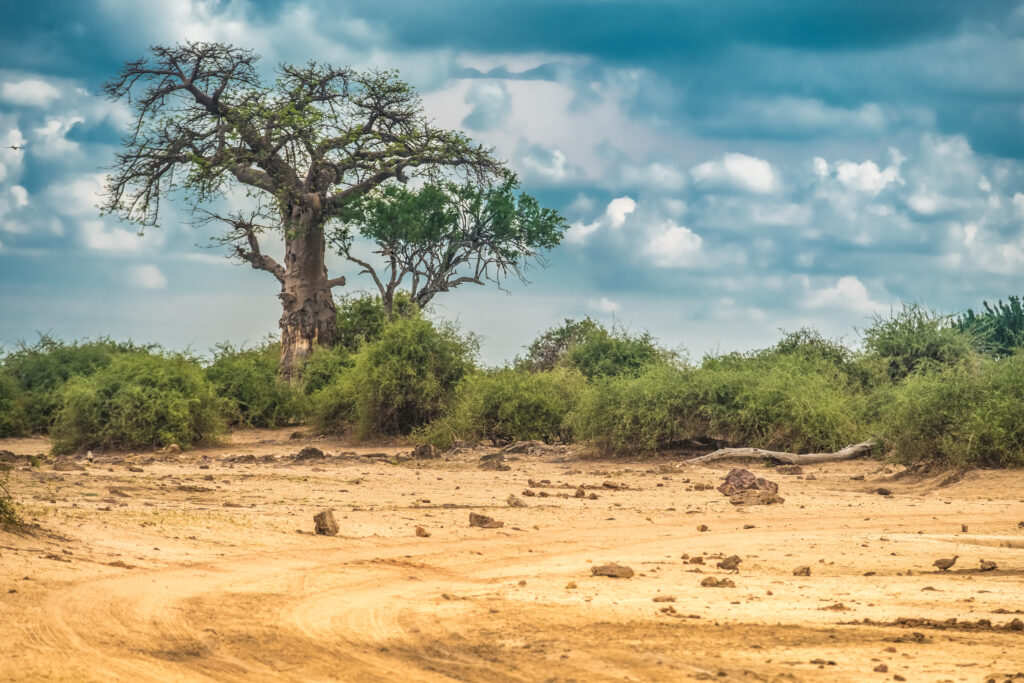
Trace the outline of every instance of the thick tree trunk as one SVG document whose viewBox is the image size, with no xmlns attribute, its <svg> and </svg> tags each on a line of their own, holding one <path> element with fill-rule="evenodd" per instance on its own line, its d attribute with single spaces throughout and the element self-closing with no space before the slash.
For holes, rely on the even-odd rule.
<svg viewBox="0 0 1024 683">
<path fill-rule="evenodd" d="M 286 232 L 284 281 L 280 295 L 283 311 L 280 323 L 282 339 L 280 363 L 280 377 L 292 383 L 301 379 L 303 362 L 310 356 L 317 345 L 327 346 L 333 342 L 336 328 L 336 310 L 328 281 L 325 261 L 325 238 L 322 226 L 311 220 L 308 214 L 301 217 L 298 226 Z"/>
<path fill-rule="evenodd" d="M 683 464 L 703 464 L 725 459 L 772 460 L 790 464 L 814 464 L 855 459 L 864 455 L 878 444 L 874 439 L 846 447 L 833 453 L 822 453 L 800 454 L 772 451 L 754 448 L 728 448 L 720 449 L 709 454 L 688 460 Z"/>
</svg>

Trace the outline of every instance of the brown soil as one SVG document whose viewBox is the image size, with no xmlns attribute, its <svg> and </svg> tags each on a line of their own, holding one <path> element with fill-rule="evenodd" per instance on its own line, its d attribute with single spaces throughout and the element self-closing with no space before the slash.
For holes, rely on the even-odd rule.
<svg viewBox="0 0 1024 683">
<path fill-rule="evenodd" d="M 363 447 L 332 440 L 289 440 L 289 431 L 239 431 L 226 446 L 171 454 L 99 454 L 80 471 L 17 465 L 10 482 L 25 518 L 38 527 L 28 536 L 0 531 L 0 679 L 24 680 L 673 681 L 680 680 L 805 681 L 925 680 L 1000 681 L 1024 670 L 1024 633 L 1010 625 L 1024 605 L 1024 472 L 976 471 L 959 478 L 900 476 L 870 460 L 805 467 L 803 475 L 779 476 L 766 467 L 743 465 L 779 485 L 785 504 L 736 507 L 714 489 L 731 466 L 689 467 L 671 459 L 595 462 L 561 450 L 505 456 L 511 471 L 479 470 L 480 450 L 428 459 L 398 459 L 412 448 Z M 340 535 L 314 535 L 313 515 L 333 508 Z M 42 439 L 0 441 L 0 448 L 27 455 L 48 450 Z M 593 576 L 590 567 L 612 563 L 633 567 L 632 578 Z M 469 511 L 501 519 L 502 529 L 470 527 Z M 297 461 L 289 456 L 312 444 L 329 456 Z M 731 554 L 743 558 L 736 575 L 714 565 Z M 736 587 L 702 588 L 707 576 L 734 580 Z M 937 572 L 933 560 L 959 554 L 953 570 Z M 509 507 L 507 498 L 534 490 L 525 507 Z M 998 570 L 980 572 L 980 559 L 997 562 Z M 810 577 L 792 576 L 800 565 L 811 566 Z M 598 499 L 573 495 L 581 485 Z"/>
</svg>

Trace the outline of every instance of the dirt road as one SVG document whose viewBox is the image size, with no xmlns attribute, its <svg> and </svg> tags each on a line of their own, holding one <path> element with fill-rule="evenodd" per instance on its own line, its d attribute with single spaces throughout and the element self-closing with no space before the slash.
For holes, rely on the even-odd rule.
<svg viewBox="0 0 1024 683">
<path fill-rule="evenodd" d="M 803 475 L 783 475 L 760 466 L 749 469 L 778 483 L 785 504 L 737 508 L 709 485 L 718 485 L 729 466 L 687 467 L 675 460 L 595 461 L 561 450 L 509 456 L 509 471 L 479 470 L 480 449 L 433 460 L 403 460 L 410 448 L 355 447 L 344 442 L 293 440 L 286 432 L 237 432 L 225 446 L 176 454 L 98 454 L 60 471 L 19 461 L 10 481 L 26 518 L 40 527 L 33 535 L 0 534 L 0 680 L 674 681 L 679 680 L 794 681 L 1001 681 L 1024 672 L 1024 483 L 1024 472 L 974 472 L 952 483 L 944 475 L 895 477 L 873 460 L 805 467 Z M 314 535 L 312 516 L 331 507 L 342 530 L 336 537 Z M 632 579 L 591 576 L 591 567 L 611 561 L 633 567 Z M 48 450 L 43 440 L 7 440 L 0 447 L 26 456 Z M 468 526 L 470 511 L 504 521 L 497 530 Z M 298 461 L 291 456 L 310 443 L 333 457 Z M 959 554 L 958 563 L 947 573 L 932 568 L 932 560 Z M 738 574 L 715 567 L 720 558 L 741 556 Z M 733 580 L 735 587 L 703 587 L 707 577 Z M 508 507 L 508 495 L 516 494 L 528 507 Z M 997 562 L 996 570 L 980 571 L 981 559 Z M 793 576 L 798 566 L 809 566 L 810 576 Z"/>
</svg>

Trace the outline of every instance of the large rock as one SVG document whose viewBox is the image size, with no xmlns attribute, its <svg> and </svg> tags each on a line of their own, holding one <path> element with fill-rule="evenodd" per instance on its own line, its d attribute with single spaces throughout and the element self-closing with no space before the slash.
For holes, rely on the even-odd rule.
<svg viewBox="0 0 1024 683">
<path fill-rule="evenodd" d="M 339 531 L 339 527 L 333 515 L 333 510 L 324 510 L 314 516 L 315 530 L 316 534 L 321 535 L 333 536 L 337 535 Z"/>
<path fill-rule="evenodd" d="M 634 576 L 634 570 L 628 566 L 620 565 L 616 563 L 610 563 L 610 564 L 594 566 L 591 568 L 592 576 L 604 576 L 614 578 L 630 578 Z"/>
<path fill-rule="evenodd" d="M 469 525 L 482 528 L 500 528 L 504 526 L 503 522 L 494 519 L 488 516 L 470 512 L 469 515 Z"/>
<path fill-rule="evenodd" d="M 751 489 L 737 492 L 729 497 L 729 502 L 734 505 L 767 505 L 784 503 L 785 499 L 767 490 Z"/>
<path fill-rule="evenodd" d="M 755 490 L 759 490 L 768 491 L 773 494 L 778 493 L 778 485 L 763 478 L 756 477 L 752 472 L 744 469 L 733 469 L 726 475 L 724 483 L 717 487 L 718 491 L 727 496 L 732 496 L 740 491 Z"/>
<path fill-rule="evenodd" d="M 439 458 L 440 454 L 436 447 L 430 444 L 423 444 L 418 446 L 412 451 L 411 456 L 415 459 L 432 459 Z"/>
<path fill-rule="evenodd" d="M 328 456 L 320 449 L 313 446 L 306 446 L 298 452 L 298 453 L 295 457 L 295 461 L 301 461 L 325 459 Z M 255 462 L 255 457 L 252 458 Z"/>
</svg>

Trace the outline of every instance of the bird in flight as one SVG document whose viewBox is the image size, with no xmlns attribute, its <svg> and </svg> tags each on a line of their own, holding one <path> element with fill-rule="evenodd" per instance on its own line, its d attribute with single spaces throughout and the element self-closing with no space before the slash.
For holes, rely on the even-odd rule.
<svg viewBox="0 0 1024 683">
<path fill-rule="evenodd" d="M 16 151 L 23 149 L 23 148 L 24 147 L 20 146 L 9 145 L 8 148 L 13 150 Z"/>
</svg>

